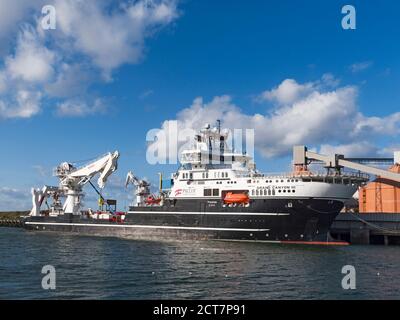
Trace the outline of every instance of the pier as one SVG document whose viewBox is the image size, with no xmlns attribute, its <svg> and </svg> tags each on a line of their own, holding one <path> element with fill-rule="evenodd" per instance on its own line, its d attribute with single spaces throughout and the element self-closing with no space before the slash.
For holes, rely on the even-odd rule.
<svg viewBox="0 0 400 320">
<path fill-rule="evenodd" d="M 21 227 L 23 226 L 23 222 L 21 216 L 27 215 L 29 213 L 24 211 L 25 212 L 0 212 L 0 226 L 3 227 Z"/>
<path fill-rule="evenodd" d="M 363 244 L 400 245 L 400 214 L 386 213 L 340 213 L 337 217 L 331 227 L 330 233 L 335 239 L 348 241 L 352 244 Z"/>
</svg>

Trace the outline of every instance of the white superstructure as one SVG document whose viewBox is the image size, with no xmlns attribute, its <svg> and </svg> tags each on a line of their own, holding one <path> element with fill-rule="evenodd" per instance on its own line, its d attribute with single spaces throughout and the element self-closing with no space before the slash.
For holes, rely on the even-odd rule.
<svg viewBox="0 0 400 320">
<path fill-rule="evenodd" d="M 298 167 L 294 166 L 293 172 L 281 174 L 262 174 L 257 170 L 252 158 L 245 153 L 239 153 L 230 149 L 227 143 L 228 135 L 227 131 L 221 132 L 219 127 L 213 128 L 207 124 L 195 137 L 193 145 L 189 148 L 183 151 L 180 157 L 181 167 L 171 178 L 173 187 L 164 195 L 170 199 L 223 199 L 225 194 L 230 192 L 237 193 L 246 193 L 252 199 L 318 198 L 345 201 L 351 198 L 361 184 L 367 181 L 368 177 L 360 173 L 345 173 L 327 169 L 322 173 L 315 173 L 308 170 L 307 166 Z M 137 202 L 138 206 L 144 202 Z"/>
</svg>

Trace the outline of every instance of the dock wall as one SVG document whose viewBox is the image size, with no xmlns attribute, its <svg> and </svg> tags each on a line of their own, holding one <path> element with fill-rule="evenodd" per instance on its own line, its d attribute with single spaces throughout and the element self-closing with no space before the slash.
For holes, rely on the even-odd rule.
<svg viewBox="0 0 400 320">
<path fill-rule="evenodd" d="M 334 238 L 348 241 L 353 244 L 380 244 L 384 245 L 395 244 L 400 244 L 400 214 L 384 213 L 365 213 L 361 214 L 349 213 L 341 213 L 335 220 L 331 227 L 330 233 Z"/>
</svg>

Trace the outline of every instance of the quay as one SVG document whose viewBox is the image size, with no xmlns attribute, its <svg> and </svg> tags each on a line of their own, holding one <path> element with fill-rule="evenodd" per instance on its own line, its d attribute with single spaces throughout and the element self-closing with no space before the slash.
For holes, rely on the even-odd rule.
<svg viewBox="0 0 400 320">
<path fill-rule="evenodd" d="M 391 245 L 400 245 L 400 214 L 396 213 L 341 213 L 336 218 L 330 229 L 330 233 L 336 240 L 343 240 L 353 244 L 361 244 L 366 245 L 370 244 Z"/>
</svg>

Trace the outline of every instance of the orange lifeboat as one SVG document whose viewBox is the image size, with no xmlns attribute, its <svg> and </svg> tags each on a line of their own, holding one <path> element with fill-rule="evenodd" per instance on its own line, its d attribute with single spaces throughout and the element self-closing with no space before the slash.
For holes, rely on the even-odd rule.
<svg viewBox="0 0 400 320">
<path fill-rule="evenodd" d="M 227 193 L 224 199 L 224 203 L 227 204 L 248 204 L 249 202 L 249 197 L 248 195 L 243 193 L 239 193 L 235 194 L 231 192 L 230 192 L 228 193 Z"/>
<path fill-rule="evenodd" d="M 161 198 L 155 198 L 155 197 L 151 195 L 151 196 L 148 197 L 145 201 L 146 204 L 150 205 L 159 204 L 161 202 Z"/>
</svg>

